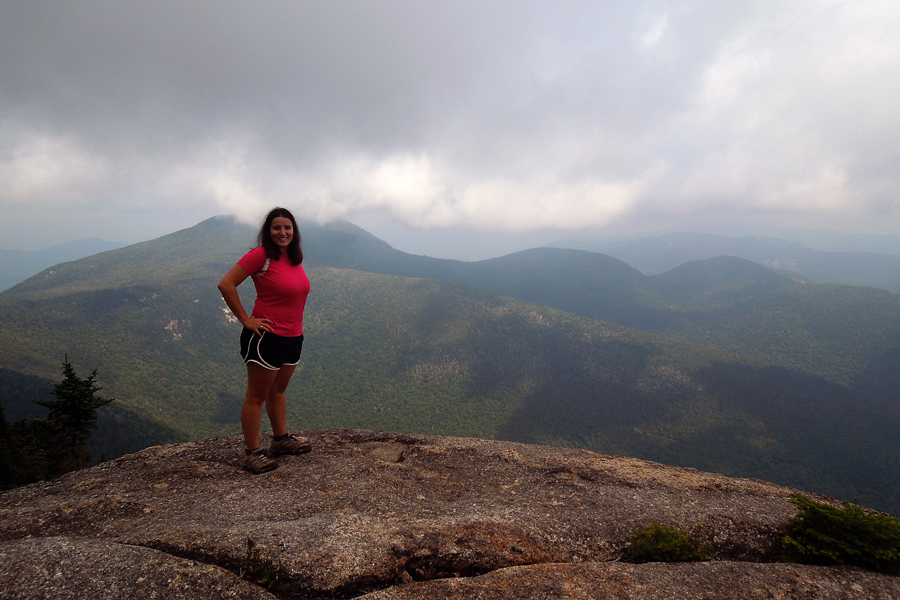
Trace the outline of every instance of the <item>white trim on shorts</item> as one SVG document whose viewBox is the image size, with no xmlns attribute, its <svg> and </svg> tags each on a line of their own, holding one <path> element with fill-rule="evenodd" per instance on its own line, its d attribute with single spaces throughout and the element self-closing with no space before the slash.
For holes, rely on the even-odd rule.
<svg viewBox="0 0 900 600">
<path fill-rule="evenodd" d="M 250 344 L 248 344 L 247 354 L 242 357 L 246 365 L 251 362 L 259 365 L 268 370 L 274 371 L 278 371 L 281 367 L 276 367 L 265 362 L 262 358 L 258 347 L 261 342 L 263 337 L 268 332 L 263 331 L 261 335 L 253 334 Z M 248 358 L 253 343 L 256 343 L 256 356 L 259 356 L 262 361 Z M 299 364 L 299 360 L 298 363 L 294 363 L 294 365 Z"/>
</svg>

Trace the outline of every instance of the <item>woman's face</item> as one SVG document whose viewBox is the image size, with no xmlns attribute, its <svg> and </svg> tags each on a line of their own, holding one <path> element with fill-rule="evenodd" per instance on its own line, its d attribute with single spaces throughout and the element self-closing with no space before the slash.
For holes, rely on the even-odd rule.
<svg viewBox="0 0 900 600">
<path fill-rule="evenodd" d="M 285 217 L 275 217 L 270 226 L 270 233 L 272 241 L 279 247 L 282 253 L 286 252 L 288 247 L 292 240 L 293 236 L 293 228 L 291 220 Z"/>
</svg>

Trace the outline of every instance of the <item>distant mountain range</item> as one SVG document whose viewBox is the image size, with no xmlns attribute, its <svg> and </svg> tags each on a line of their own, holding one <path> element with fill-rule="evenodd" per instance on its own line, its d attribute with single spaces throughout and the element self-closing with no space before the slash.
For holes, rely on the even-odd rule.
<svg viewBox="0 0 900 600">
<path fill-rule="evenodd" d="M 95 238 L 69 242 L 39 251 L 29 251 L 9 250 L 0 248 L 0 291 L 7 289 L 47 268 L 60 263 L 75 260 L 98 253 L 122 247 L 124 245 Z"/>
<path fill-rule="evenodd" d="M 540 248 L 473 263 L 411 255 L 399 251 L 356 227 L 346 223 L 308 235 L 310 263 L 409 277 L 434 278 L 470 286 L 499 295 L 522 299 L 595 319 L 712 346 L 767 363 L 785 365 L 841 383 L 853 381 L 870 363 L 883 359 L 900 341 L 900 296 L 885 291 L 848 285 L 813 285 L 741 258 L 724 256 L 686 263 L 664 274 L 649 277 L 620 260 L 605 255 L 579 250 Z"/>
<path fill-rule="evenodd" d="M 900 391 L 900 295 L 869 288 L 804 283 L 738 257 L 721 257 L 689 263 L 651 277 L 615 258 L 578 250 L 536 249 L 475 263 L 410 256 L 344 221 L 324 226 L 308 223 L 301 226 L 313 292 L 308 305 L 304 359 L 289 392 L 289 418 L 293 428 L 355 427 L 472 436 L 587 448 L 792 485 L 900 513 Z M 7 415 L 21 415 L 38 379 L 55 382 L 64 353 L 81 373 L 97 369 L 106 394 L 118 398 L 115 427 L 120 437 L 100 439 L 107 457 L 148 444 L 236 433 L 245 377 L 235 348 L 238 329 L 214 287 L 220 276 L 253 244 L 253 229 L 219 217 L 168 236 L 56 266 L 0 294 L 0 386 Z M 249 283 L 240 289 L 245 303 L 253 301 Z"/>
<path fill-rule="evenodd" d="M 857 242 L 856 246 L 883 248 L 883 252 L 861 251 L 823 251 L 795 242 L 760 236 L 735 237 L 690 233 L 674 233 L 618 243 L 600 243 L 584 246 L 617 258 L 648 274 L 662 273 L 688 262 L 723 256 L 735 256 L 778 270 L 793 273 L 819 283 L 832 283 L 874 287 L 900 293 L 900 238 L 885 236 L 867 238 L 868 244 Z"/>
<path fill-rule="evenodd" d="M 738 257 L 819 283 L 831 283 L 873 287 L 900 293 L 900 236 L 851 234 L 815 230 L 785 229 L 776 231 L 784 235 L 785 239 L 769 236 L 730 236 L 679 232 L 625 241 L 603 239 L 593 242 L 561 242 L 552 247 L 584 250 L 617 258 L 646 274 L 663 273 L 688 262 L 724 256 Z M 39 251 L 20 251 L 0 249 L 0 292 L 52 266 L 124 246 L 116 243 L 93 238 L 70 242 Z M 353 236 L 354 225 L 346 224 L 333 226 Z M 372 244 L 382 251 L 391 246 L 378 239 Z"/>
</svg>

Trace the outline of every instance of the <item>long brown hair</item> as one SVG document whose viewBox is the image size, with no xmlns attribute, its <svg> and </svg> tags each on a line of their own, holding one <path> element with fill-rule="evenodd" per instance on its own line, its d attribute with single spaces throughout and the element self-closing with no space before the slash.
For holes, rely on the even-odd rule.
<svg viewBox="0 0 900 600">
<path fill-rule="evenodd" d="M 278 260 L 281 255 L 281 250 L 272 239 L 271 234 L 271 226 L 274 219 L 278 217 L 288 218 L 291 221 L 293 230 L 293 237 L 287 248 L 287 253 L 292 265 L 296 266 L 302 263 L 303 258 L 303 254 L 301 246 L 301 237 L 294 217 L 288 209 L 281 207 L 276 207 L 269 212 L 260 230 L 257 238 L 258 246 L 262 246 L 266 253 L 267 257 L 273 260 Z"/>
</svg>

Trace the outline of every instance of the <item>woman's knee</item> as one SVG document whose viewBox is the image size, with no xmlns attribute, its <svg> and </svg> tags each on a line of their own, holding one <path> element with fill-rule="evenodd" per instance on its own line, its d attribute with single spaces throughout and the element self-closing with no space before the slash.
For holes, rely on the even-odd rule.
<svg viewBox="0 0 900 600">
<path fill-rule="evenodd" d="M 268 396 L 267 392 L 262 390 L 258 390 L 248 389 L 245 398 L 245 404 L 248 404 L 252 406 L 262 407 L 266 400 Z"/>
<path fill-rule="evenodd" d="M 268 394 L 269 396 L 278 395 L 285 395 L 288 385 L 279 385 L 275 384 L 269 389 Z"/>
</svg>

